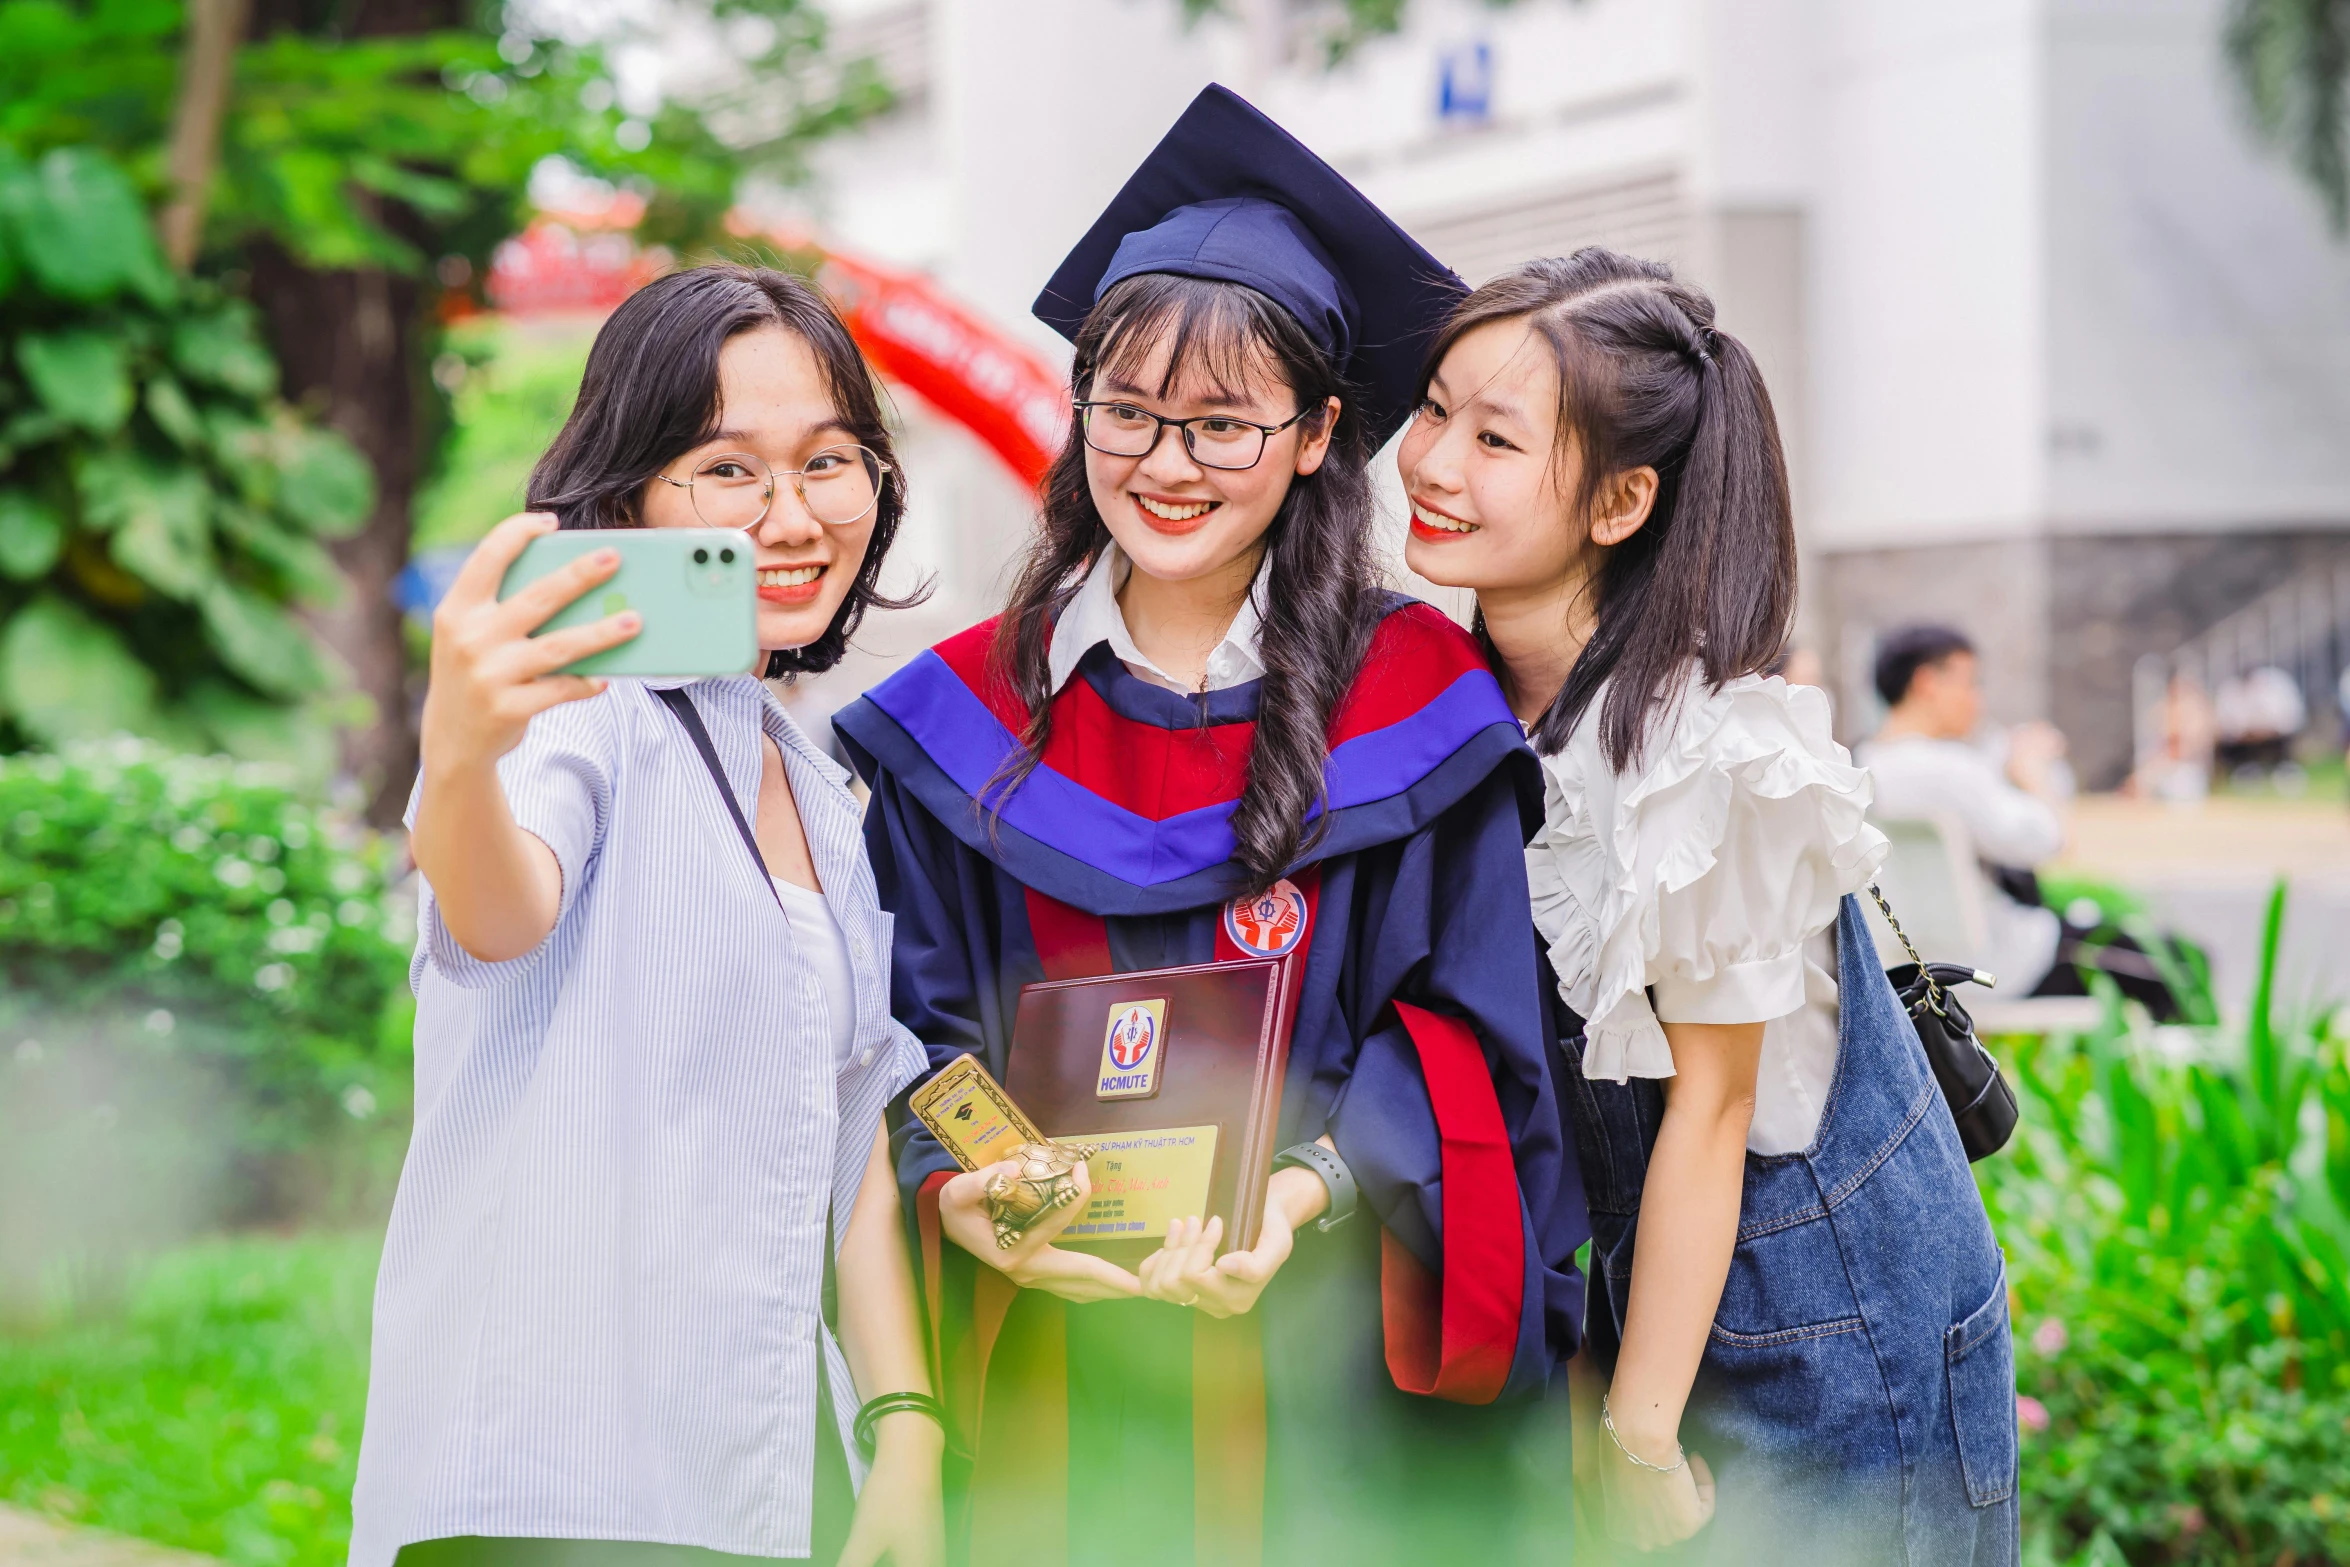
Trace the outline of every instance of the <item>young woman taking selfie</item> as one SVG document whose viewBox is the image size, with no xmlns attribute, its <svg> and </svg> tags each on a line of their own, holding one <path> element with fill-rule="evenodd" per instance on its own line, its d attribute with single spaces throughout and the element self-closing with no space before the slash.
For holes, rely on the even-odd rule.
<svg viewBox="0 0 2350 1567">
<path fill-rule="evenodd" d="M 1870 786 L 1833 740 L 1823 693 L 1765 677 L 1789 631 L 1797 574 L 1786 478 L 1769 397 L 1749 351 L 1715 326 L 1712 302 L 1661 266 L 1594 248 L 1506 273 L 1464 301 L 1443 332 L 1398 461 L 1412 511 L 1408 563 L 1430 581 L 1476 589 L 1480 632 L 1545 770 L 1545 822 L 1526 852 L 1534 912 L 1555 977 L 1599 1276 L 1588 1319 L 1602 1433 L 1577 1445 L 1611 1534 L 1648 1550 L 1689 1542 L 1689 1559 L 1746 1563 L 2006 1563 L 2016 1560 L 2014 1392 L 2004 1270 L 1955 1129 L 1852 899 L 1884 856 L 1884 839 L 1863 820 Z"/>
<path fill-rule="evenodd" d="M 475 551 L 437 612 L 411 836 L 425 889 L 416 959 L 416 1121 L 378 1280 L 369 1402 L 354 1503 L 353 1567 L 684 1567 L 750 1556 L 926 1567 L 941 1561 L 940 1447 L 881 1111 L 922 1067 L 921 1048 L 888 1014 L 888 921 L 879 911 L 845 774 L 808 740 L 756 676 L 830 667 L 868 605 L 905 501 L 870 374 L 840 320 L 807 284 L 773 272 L 710 266 L 658 280 L 624 302 L 598 334 L 570 420 L 531 478 L 531 514 L 506 520 Z M 634 612 L 532 638 L 534 627 L 614 575 L 616 555 L 596 552 L 499 601 L 505 570 L 558 520 L 564 528 L 727 528 L 756 565 L 760 670 L 712 680 L 611 682 L 556 672 L 641 630 Z"/>
<path fill-rule="evenodd" d="M 950 1511 L 973 1564 L 1374 1563 L 1493 1559 L 1562 1528 L 1540 1443 L 1565 1401 L 1543 1397 L 1580 1315 L 1580 1205 L 1559 1200 L 1568 1155 L 1549 1075 L 1521 853 L 1535 767 L 1473 643 L 1433 610 L 1382 593 L 1372 552 L 1368 456 L 1408 411 L 1421 350 L 1461 286 L 1312 154 L 1230 94 L 1211 88 L 1181 119 L 1044 292 L 1038 314 L 1074 338 L 1075 427 L 1045 486 L 1042 525 L 1002 615 L 917 659 L 837 720 L 874 788 L 868 835 L 884 902 L 896 915 L 896 1010 L 941 1066 L 968 1051 L 1016 1083 L 1013 1019 L 1022 985 L 1044 979 L 1299 953 L 1302 978 L 1259 1240 L 1225 1251 L 1223 1220 L 1178 1217 L 1134 1267 L 1057 1243 L 1079 1202 L 999 1250 L 972 1173 L 913 1125 L 900 1153 L 955 1426 L 971 1440 L 968 1472 L 951 1465 Z"/>
</svg>

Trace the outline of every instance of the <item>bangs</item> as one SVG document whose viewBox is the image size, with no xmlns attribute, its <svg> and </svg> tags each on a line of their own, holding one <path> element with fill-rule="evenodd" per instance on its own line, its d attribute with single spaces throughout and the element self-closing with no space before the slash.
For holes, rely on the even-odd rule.
<svg viewBox="0 0 2350 1567">
<path fill-rule="evenodd" d="M 1157 273 L 1128 278 L 1113 287 L 1089 318 L 1079 357 L 1094 376 L 1105 375 L 1164 399 L 1186 382 L 1217 399 L 1245 402 L 1250 393 L 1291 384 L 1276 343 L 1283 323 L 1281 308 L 1265 295 L 1236 283 Z M 1166 352 L 1154 389 L 1144 382 L 1162 345 Z"/>
</svg>

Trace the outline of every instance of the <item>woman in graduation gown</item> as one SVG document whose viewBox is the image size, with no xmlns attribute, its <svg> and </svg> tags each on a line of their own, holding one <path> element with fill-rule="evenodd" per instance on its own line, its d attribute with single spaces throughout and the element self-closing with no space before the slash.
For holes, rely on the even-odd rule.
<svg viewBox="0 0 2350 1567">
<path fill-rule="evenodd" d="M 962 1463 L 950 1462 L 950 1528 L 973 1563 L 1498 1562 L 1565 1549 L 1564 1373 L 1583 1307 L 1572 1255 L 1587 1231 L 1555 1089 L 1521 852 L 1540 786 L 1517 725 L 1472 640 L 1433 609 L 1379 588 L 1366 461 L 1409 409 L 1417 360 L 1462 285 L 1312 154 L 1232 94 L 1212 87 L 1194 103 L 1044 290 L 1037 314 L 1076 341 L 1074 429 L 1045 486 L 1043 524 L 1005 613 L 925 653 L 835 720 L 873 791 L 867 835 L 884 906 L 894 912 L 894 1009 L 939 1067 L 968 1051 L 1005 1079 L 1020 987 L 1037 980 L 1296 952 L 1303 971 L 1261 1238 L 1220 1258 L 1221 1224 L 1180 1222 L 1135 1271 L 1051 1244 L 1052 1222 L 1006 1253 L 992 1243 L 978 1187 L 918 1124 L 900 1127 L 899 1156 Z"/>
</svg>

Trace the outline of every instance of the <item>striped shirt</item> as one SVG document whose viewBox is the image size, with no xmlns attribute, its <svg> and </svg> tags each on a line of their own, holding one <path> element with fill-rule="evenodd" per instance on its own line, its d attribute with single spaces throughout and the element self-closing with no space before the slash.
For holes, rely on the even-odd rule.
<svg viewBox="0 0 2350 1567">
<path fill-rule="evenodd" d="M 855 1026 L 848 1057 L 836 1068 L 824 991 L 681 725 L 640 683 L 542 713 L 497 771 L 518 823 L 550 847 L 562 871 L 560 915 L 552 934 L 529 955 L 485 964 L 456 945 L 426 888 L 414 965 L 416 1109 L 377 1286 L 371 1383 L 353 1507 L 351 1567 L 388 1567 L 401 1544 L 465 1534 L 654 1541 L 771 1557 L 808 1554 L 817 1376 L 826 1375 L 843 1425 L 860 1404 L 819 1309 L 828 1214 L 844 1232 L 883 1106 L 925 1067 L 922 1047 L 889 1013 L 890 917 L 879 909 L 848 779 L 754 678 L 687 683 L 746 818 L 756 811 L 762 730 L 777 742 L 819 877 L 852 959 Z"/>
</svg>

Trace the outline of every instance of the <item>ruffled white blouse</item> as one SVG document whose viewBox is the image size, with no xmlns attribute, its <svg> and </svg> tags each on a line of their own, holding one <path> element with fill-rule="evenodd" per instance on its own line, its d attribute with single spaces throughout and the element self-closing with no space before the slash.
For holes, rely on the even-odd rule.
<svg viewBox="0 0 2350 1567">
<path fill-rule="evenodd" d="M 1617 773 L 1602 755 L 1596 722 L 1600 701 L 1561 752 L 1545 759 L 1545 822 L 1526 850 L 1534 916 L 1567 1003 L 1587 1022 L 1584 1070 L 1593 1079 L 1664 1078 L 1676 1070 L 1660 1022 L 1765 1023 L 1749 1149 L 1763 1155 L 1800 1151 L 1814 1140 L 1838 1056 L 1836 987 L 1824 939 L 1844 896 L 1867 885 L 1887 852 L 1887 839 L 1865 820 L 1871 781 L 1832 737 L 1829 705 L 1823 691 L 1752 675 L 1711 690 L 1694 668 L 1631 772 Z"/>
</svg>

